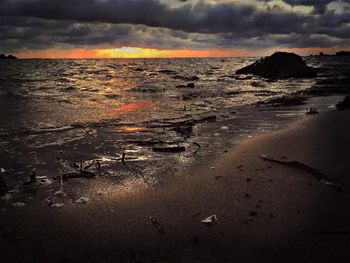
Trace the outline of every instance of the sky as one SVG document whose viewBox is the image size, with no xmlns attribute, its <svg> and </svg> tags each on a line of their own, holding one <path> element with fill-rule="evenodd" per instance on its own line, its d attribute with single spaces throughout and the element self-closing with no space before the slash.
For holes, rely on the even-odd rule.
<svg viewBox="0 0 350 263">
<path fill-rule="evenodd" d="M 139 58 L 162 57 L 215 57 L 238 56 L 262 56 L 277 50 L 290 51 L 305 55 L 321 52 L 333 53 L 339 50 L 350 50 L 350 0 L 180 0 L 0 0 L 0 53 L 14 54 L 22 58 Z"/>
</svg>

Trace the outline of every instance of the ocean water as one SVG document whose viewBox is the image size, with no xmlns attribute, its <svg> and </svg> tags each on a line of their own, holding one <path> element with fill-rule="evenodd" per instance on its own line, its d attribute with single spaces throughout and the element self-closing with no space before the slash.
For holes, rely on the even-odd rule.
<svg viewBox="0 0 350 263">
<path fill-rule="evenodd" d="M 207 145 L 206 154 L 211 154 L 236 143 L 242 137 L 248 137 L 255 133 L 268 132 L 281 126 L 290 120 L 304 115 L 305 105 L 299 106 L 286 105 L 257 107 L 257 104 L 285 96 L 291 96 L 314 87 L 316 83 L 325 79 L 341 79 L 349 75 L 350 63 L 347 58 L 323 57 L 306 57 L 307 64 L 322 69 L 317 79 L 292 79 L 273 82 L 251 76 L 239 76 L 235 74 L 236 70 L 256 60 L 256 58 L 176 59 L 86 60 L 22 60 L 0 61 L 0 146 L 2 150 L 0 156 L 0 166 L 5 168 L 11 178 L 18 180 L 26 178 L 32 169 L 54 176 L 58 173 L 57 164 L 53 164 L 57 156 L 71 162 L 90 162 L 98 159 L 103 163 L 104 173 L 112 176 L 116 175 L 114 167 L 124 152 L 127 162 L 135 162 L 133 169 L 120 168 L 118 176 L 124 173 L 124 177 L 149 174 L 171 167 L 184 166 L 192 162 L 200 151 L 196 147 Z M 157 153 L 151 150 L 156 143 L 170 145 L 184 145 L 187 151 L 177 154 Z M 328 110 L 339 97 L 332 96 L 327 98 L 316 98 L 309 100 L 309 105 Z"/>
</svg>

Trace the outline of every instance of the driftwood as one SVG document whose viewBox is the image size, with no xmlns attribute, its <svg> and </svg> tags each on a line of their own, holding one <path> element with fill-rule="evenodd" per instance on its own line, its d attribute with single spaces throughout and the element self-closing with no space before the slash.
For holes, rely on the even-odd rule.
<svg viewBox="0 0 350 263">
<path fill-rule="evenodd" d="M 200 150 L 202 146 L 198 143 L 196 142 L 194 142 L 192 143 L 198 147 L 193 154 L 195 154 Z"/>
<path fill-rule="evenodd" d="M 121 160 L 123 165 L 126 165 L 125 160 L 126 153 L 124 152 L 123 151 Z"/>
<path fill-rule="evenodd" d="M 88 171 L 83 170 L 79 172 L 74 172 L 68 173 L 58 176 L 54 177 L 55 181 L 56 180 L 60 179 L 64 181 L 67 180 L 72 179 L 76 179 L 81 178 L 88 179 L 92 178 L 96 176 L 97 175 L 93 173 Z"/>
<path fill-rule="evenodd" d="M 168 152 L 173 153 L 182 152 L 186 150 L 187 149 L 183 146 L 177 145 L 158 145 L 153 147 L 152 150 L 156 152 Z"/>
<path fill-rule="evenodd" d="M 83 178 L 87 179 L 92 178 L 96 176 L 97 175 L 93 173 L 83 169 L 83 162 L 80 163 L 80 166 L 74 163 L 70 163 L 59 158 L 57 158 L 58 163 L 64 168 L 70 172 L 63 174 L 59 176 L 54 177 L 53 179 L 62 181 L 61 182 L 61 183 L 66 180 L 71 179 L 79 178 Z"/>
<path fill-rule="evenodd" d="M 310 174 L 316 179 L 320 181 L 322 183 L 339 191 L 343 191 L 342 187 L 327 176 L 321 172 L 309 166 L 297 161 L 290 161 L 280 160 L 274 159 L 265 155 L 259 155 L 259 157 L 266 161 L 268 161 L 292 167 L 298 168 Z"/>
</svg>

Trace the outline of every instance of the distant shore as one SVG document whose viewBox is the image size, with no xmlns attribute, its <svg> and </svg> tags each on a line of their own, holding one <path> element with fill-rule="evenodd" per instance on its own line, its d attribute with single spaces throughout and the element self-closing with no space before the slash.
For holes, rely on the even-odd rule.
<svg viewBox="0 0 350 263">
<path fill-rule="evenodd" d="M 52 209 L 39 199 L 29 200 L 27 206 L 22 208 L 8 208 L 0 212 L 0 243 L 4 262 L 348 262 L 350 258 L 348 246 L 350 226 L 349 217 L 350 195 L 345 191 L 350 191 L 350 116 L 349 111 L 336 112 L 332 111 L 298 121 L 285 130 L 268 135 L 261 135 L 246 141 L 221 156 L 203 161 L 201 165 L 191 168 L 168 184 L 155 190 L 144 187 L 131 188 L 126 184 L 120 188 L 109 187 L 98 178 L 89 182 L 85 188 L 96 195 L 85 204 L 78 204 L 71 201 L 63 209 Z M 262 160 L 258 154 L 265 154 L 281 160 L 295 160 L 320 171 L 341 185 L 346 193 L 341 193 L 323 183 L 304 170 Z M 209 227 L 200 221 L 214 213 L 218 220 Z M 78 198 L 66 188 L 68 198 Z M 154 224 L 148 217 L 154 217 L 159 224 Z"/>
</svg>

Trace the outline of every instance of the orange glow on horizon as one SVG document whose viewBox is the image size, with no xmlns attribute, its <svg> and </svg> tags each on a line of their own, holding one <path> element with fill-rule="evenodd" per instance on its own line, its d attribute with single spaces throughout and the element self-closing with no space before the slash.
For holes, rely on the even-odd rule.
<svg viewBox="0 0 350 263">
<path fill-rule="evenodd" d="M 132 58 L 182 58 L 191 57 L 195 58 L 204 57 L 226 57 L 249 56 L 253 53 L 247 50 L 229 49 L 230 50 L 223 49 L 195 50 L 185 49 L 173 50 L 159 49 L 135 47 L 120 47 L 122 48 L 108 49 L 99 49 L 89 50 L 83 49 L 61 50 L 50 49 L 32 52 L 25 52 L 14 54 L 20 58 L 68 58 L 77 59 L 100 58 L 123 58 L 127 59 Z"/>
<path fill-rule="evenodd" d="M 117 58 L 122 58 L 126 59 L 135 58 L 190 58 L 213 57 L 244 57 L 265 56 L 270 55 L 276 51 L 280 51 L 293 52 L 302 55 L 318 54 L 320 52 L 333 54 L 341 50 L 350 50 L 350 46 L 345 48 L 336 46 L 325 48 L 318 47 L 300 48 L 286 48 L 282 47 L 270 48 L 265 50 L 253 51 L 246 49 L 216 49 L 200 50 L 182 49 L 174 50 L 134 47 L 123 47 L 111 49 L 94 49 L 90 50 L 86 49 L 79 49 L 63 50 L 51 49 L 29 52 L 16 53 L 15 55 L 20 58 L 48 58 L 55 59 L 57 58 L 70 59 Z"/>
</svg>

